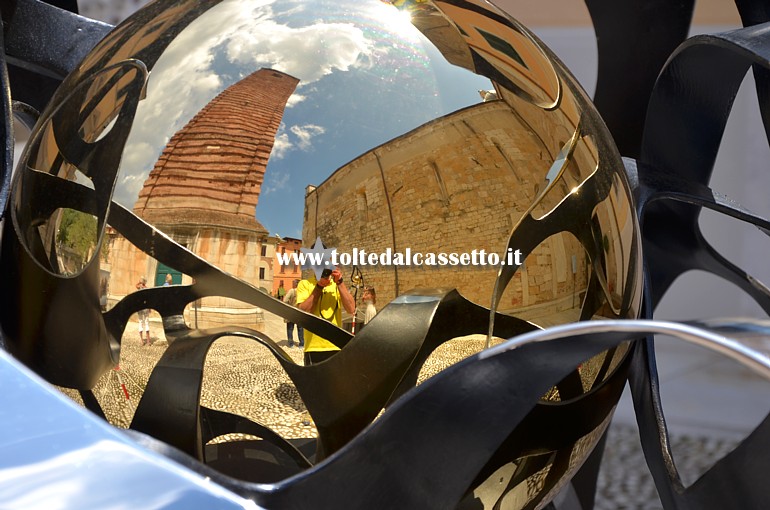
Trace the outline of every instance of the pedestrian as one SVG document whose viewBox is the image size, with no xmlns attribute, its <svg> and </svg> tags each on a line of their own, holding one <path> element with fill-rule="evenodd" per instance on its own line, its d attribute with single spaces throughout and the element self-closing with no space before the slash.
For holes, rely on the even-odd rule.
<svg viewBox="0 0 770 510">
<path fill-rule="evenodd" d="M 285 320 L 287 331 L 287 344 L 290 348 L 294 346 L 293 333 L 295 325 L 297 330 L 297 340 L 299 348 L 304 348 L 304 333 L 303 328 L 301 325 Z M 288 290 L 285 296 L 284 301 L 291 306 L 296 306 L 297 302 L 297 289 L 299 282 L 298 278 L 292 281 L 292 288 Z"/>
<path fill-rule="evenodd" d="M 324 269 L 321 278 L 317 280 L 314 273 L 299 283 L 297 289 L 297 307 L 306 312 L 311 313 L 328 321 L 339 327 L 342 326 L 341 307 L 345 309 L 352 316 L 355 312 L 355 301 L 345 284 L 340 270 L 336 267 L 334 270 Z M 329 358 L 340 350 L 336 345 L 308 330 L 304 333 L 304 359 L 305 365 L 317 364 Z"/>
<path fill-rule="evenodd" d="M 364 289 L 362 300 L 365 306 L 364 315 L 364 325 L 368 324 L 369 321 L 375 316 L 377 312 L 376 307 L 376 292 L 374 287 L 369 286 Z"/>
<path fill-rule="evenodd" d="M 142 346 L 150 346 L 149 314 L 149 309 L 143 309 L 138 311 L 139 331 L 140 340 Z M 136 285 L 136 290 L 141 290 L 147 287 L 147 280 L 143 275 Z"/>
</svg>

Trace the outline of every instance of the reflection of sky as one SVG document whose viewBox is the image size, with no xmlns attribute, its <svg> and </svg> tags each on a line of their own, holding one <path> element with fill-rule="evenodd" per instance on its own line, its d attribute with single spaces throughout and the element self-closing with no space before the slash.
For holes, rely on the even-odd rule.
<svg viewBox="0 0 770 510">
<path fill-rule="evenodd" d="M 156 453 L 140 447 L 112 426 L 81 407 L 0 350 L 0 386 L 3 390 L 3 414 L 0 423 L 0 509 L 108 509 L 112 510 L 155 509 L 232 509 L 257 508 L 253 504 Z"/>
<path fill-rule="evenodd" d="M 479 101 L 478 88 L 490 88 L 489 81 L 444 63 L 440 53 L 392 7 L 379 1 L 257 1 L 223 2 L 187 28 L 168 49 L 152 71 L 146 99 L 142 103 L 125 154 L 116 199 L 131 208 L 147 176 L 169 138 L 222 89 L 262 67 L 276 69 L 301 79 L 288 104 L 267 169 L 256 216 L 270 232 L 293 237 L 301 236 L 305 186 L 321 184 L 331 172 L 370 149 L 435 118 Z"/>
</svg>

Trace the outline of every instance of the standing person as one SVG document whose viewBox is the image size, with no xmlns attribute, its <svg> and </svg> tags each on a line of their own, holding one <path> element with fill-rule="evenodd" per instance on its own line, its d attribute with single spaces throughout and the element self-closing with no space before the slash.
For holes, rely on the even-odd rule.
<svg viewBox="0 0 770 510">
<path fill-rule="evenodd" d="M 163 285 L 164 287 L 171 286 L 173 283 L 172 275 L 167 273 L 165 277 L 165 281 Z"/>
<path fill-rule="evenodd" d="M 292 283 L 292 288 L 286 293 L 284 301 L 291 306 L 296 306 L 297 302 L 297 288 L 300 280 L 295 279 Z M 295 324 L 294 322 L 285 321 L 287 330 L 287 344 L 289 348 L 293 347 L 293 332 Z M 298 339 L 298 347 L 304 348 L 304 332 L 302 326 L 298 324 L 296 324 Z"/>
<path fill-rule="evenodd" d="M 284 301 L 286 293 L 286 289 L 285 289 L 283 280 L 282 279 L 279 283 L 279 287 L 276 291 L 276 293 L 275 297 L 282 301 Z"/>
<path fill-rule="evenodd" d="M 304 311 L 325 319 L 339 327 L 342 327 L 341 309 L 344 308 L 350 314 L 355 314 L 355 301 L 344 283 L 341 271 L 337 267 L 333 270 L 324 270 L 321 278 L 317 280 L 314 273 L 308 278 L 299 283 L 297 289 L 297 307 Z M 305 342 L 304 359 L 305 365 L 316 364 L 326 360 L 340 350 L 336 345 L 310 331 L 306 331 L 304 336 Z"/>
<path fill-rule="evenodd" d="M 374 287 L 369 286 L 365 288 L 362 296 L 362 300 L 365 306 L 364 315 L 364 325 L 368 324 L 369 321 L 375 316 L 377 312 L 376 307 L 376 292 Z"/>
<path fill-rule="evenodd" d="M 102 312 L 105 312 L 107 308 L 108 284 L 108 281 L 106 277 L 102 277 L 100 281 L 100 307 Z"/>
<path fill-rule="evenodd" d="M 143 309 L 138 312 L 139 330 L 140 339 L 142 343 L 142 346 L 150 346 L 149 314 L 149 309 Z M 146 283 L 147 279 L 143 276 L 136 285 L 136 289 L 139 290 L 143 289 L 147 287 Z"/>
</svg>

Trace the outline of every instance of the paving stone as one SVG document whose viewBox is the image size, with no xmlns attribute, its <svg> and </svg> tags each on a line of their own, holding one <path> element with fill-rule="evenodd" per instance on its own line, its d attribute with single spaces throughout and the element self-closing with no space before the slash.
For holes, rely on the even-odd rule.
<svg viewBox="0 0 770 510">
<path fill-rule="evenodd" d="M 317 432 L 296 389 L 268 350 L 254 342 L 233 338 L 224 338 L 215 343 L 210 352 L 205 370 L 202 403 L 213 408 L 227 410 L 262 423 L 286 438 L 317 437 Z M 610 427 L 605 455 L 598 479 L 596 510 L 634 509 L 649 510 L 662 508 L 643 456 L 636 427 L 625 423 L 613 423 Z M 167 347 L 162 328 L 152 324 L 153 345 L 142 347 L 137 334 L 131 327 L 123 339 L 120 367 L 104 375 L 94 390 L 110 421 L 120 427 L 128 427 L 151 371 Z M 737 443 L 736 439 L 690 434 L 671 436 L 672 449 L 683 480 L 690 483 L 716 460 L 730 451 Z M 481 349 L 484 344 L 484 336 L 478 335 L 453 340 L 440 347 L 427 361 L 419 379 L 423 380 Z M 274 338 L 285 338 L 285 329 L 283 321 L 266 313 L 266 333 Z M 302 364 L 303 352 L 300 348 L 288 348 L 285 339 L 277 341 L 295 362 Z M 228 435 L 221 440 L 241 439 L 242 435 Z M 74 391 L 64 390 L 72 399 L 80 400 Z M 127 400 L 121 384 L 130 395 Z"/>
<path fill-rule="evenodd" d="M 595 510 L 662 510 L 662 506 L 643 456 L 637 427 L 627 424 L 613 423 L 609 429 L 607 443 L 598 481 Z M 670 435 L 670 442 L 676 465 L 681 477 L 685 483 L 691 483 L 717 460 L 731 451 L 739 442 L 737 438 L 716 436 L 679 434 Z"/>
</svg>

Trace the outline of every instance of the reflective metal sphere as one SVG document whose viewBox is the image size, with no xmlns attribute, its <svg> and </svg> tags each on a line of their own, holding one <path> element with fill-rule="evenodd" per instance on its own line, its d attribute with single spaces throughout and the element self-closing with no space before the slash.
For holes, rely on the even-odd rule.
<svg viewBox="0 0 770 510">
<path fill-rule="evenodd" d="M 14 249 L 4 242 L 5 257 L 24 258 L 38 285 L 50 290 L 45 310 L 22 302 L 7 314 L 24 314 L 23 324 L 9 333 L 16 354 L 63 386 L 90 387 L 118 355 L 118 340 L 106 333 L 99 309 L 108 310 L 136 291 L 142 277 L 152 286 L 192 283 L 193 278 L 147 246 L 139 247 L 114 223 L 115 201 L 198 256 L 252 286 L 276 296 L 302 273 L 296 255 L 320 242 L 337 250 L 336 261 L 352 289 L 375 286 L 378 308 L 415 287 L 454 287 L 475 303 L 546 326 L 597 317 L 637 317 L 640 308 L 641 270 L 637 224 L 621 159 L 594 107 L 564 66 L 528 30 L 489 4 L 410 1 L 156 1 L 117 27 L 64 83 L 32 133 L 13 192 L 12 219 L 4 235 L 20 240 Z M 185 313 L 188 325 L 242 324 L 259 327 L 265 306 L 217 296 L 213 291 Z M 78 348 L 77 360 L 57 368 L 63 334 Z M 591 387 L 600 370 L 589 362 L 582 374 L 585 390 Z M 576 456 L 598 438 L 599 429 L 575 445 Z M 524 482 L 513 497 L 523 504 L 532 497 Z M 5 281 L 21 289 L 23 272 Z M 82 337 L 100 339 L 86 345 Z"/>
<path fill-rule="evenodd" d="M 481 305 L 490 306 L 500 264 L 510 264 L 502 271 L 509 288 L 494 306 L 544 325 L 578 319 L 593 276 L 605 305 L 587 314 L 635 316 L 639 292 L 635 224 L 621 162 L 593 108 L 573 79 L 544 46 L 525 29 L 492 8 L 463 8 L 440 2 L 394 2 L 321 3 L 224 1 L 153 6 L 132 17 L 96 48 L 64 86 L 41 123 L 26 161 L 31 168 L 66 176 L 82 184 L 103 180 L 105 189 L 115 182 L 112 198 L 220 268 L 270 293 L 299 275 L 291 264 L 277 267 L 274 251 L 293 253 L 319 238 L 329 248 L 336 248 L 339 263 L 349 275 L 355 265 L 367 283 L 376 287 L 381 305 L 412 287 L 450 285 Z M 59 247 L 53 272 L 75 275 L 94 257 L 102 233 L 93 220 L 104 216 L 108 203 L 102 199 L 94 219 L 72 218 L 85 212 L 62 208 L 48 220 Z M 109 228 L 102 252 L 110 305 L 131 291 L 141 275 L 160 285 L 168 272 L 178 284 L 186 280 L 171 269 L 130 254 Z M 574 228 L 537 228 L 549 234 L 511 244 L 507 242 L 524 218 L 542 219 L 557 208 L 581 211 L 587 238 L 581 239 Z M 67 144 L 53 133 L 54 110 L 79 111 L 78 125 L 66 125 L 86 153 L 110 144 L 110 160 L 87 173 L 71 160 L 95 157 L 84 153 L 67 153 Z"/>
</svg>

